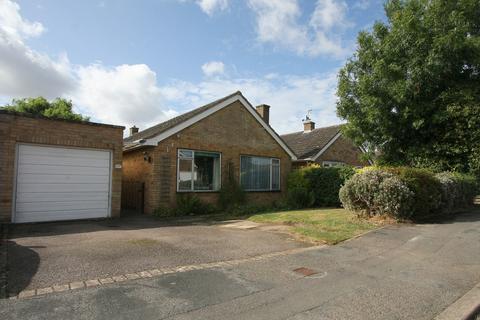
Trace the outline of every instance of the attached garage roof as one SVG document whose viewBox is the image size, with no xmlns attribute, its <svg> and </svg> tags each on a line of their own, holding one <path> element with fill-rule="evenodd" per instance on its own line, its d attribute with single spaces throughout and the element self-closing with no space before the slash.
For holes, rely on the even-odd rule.
<svg viewBox="0 0 480 320">
<path fill-rule="evenodd" d="M 321 152 L 323 151 L 341 135 L 340 128 L 341 130 L 341 125 L 337 125 L 333 126 L 325 127 L 315 129 L 309 132 L 305 132 L 301 131 L 283 135 L 281 137 L 296 154 L 299 160 L 313 160 L 318 157 Z"/>
<path fill-rule="evenodd" d="M 118 129 L 125 129 L 125 127 L 123 126 L 109 124 L 86 121 L 72 120 L 59 118 L 47 117 L 42 115 L 13 111 L 0 108 L 0 114 L 3 114 L 13 116 L 23 117 L 37 119 L 56 121 L 58 121 L 77 124 L 81 124 L 95 126 L 108 127 Z"/>
</svg>

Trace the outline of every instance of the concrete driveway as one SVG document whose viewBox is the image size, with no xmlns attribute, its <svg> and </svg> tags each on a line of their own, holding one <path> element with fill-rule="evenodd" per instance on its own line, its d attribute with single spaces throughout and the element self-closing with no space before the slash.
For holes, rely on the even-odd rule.
<svg viewBox="0 0 480 320">
<path fill-rule="evenodd" d="M 244 258 L 301 247 L 306 245 L 292 240 L 283 234 L 261 231 L 253 229 L 245 229 L 193 220 L 185 220 L 167 223 L 143 216 L 108 220 L 35 224 L 13 226 L 9 236 L 8 247 L 8 293 L 13 296 L 24 290 L 35 289 L 91 279 L 99 279 L 157 268 L 164 268 Z"/>
<path fill-rule="evenodd" d="M 189 270 L 84 289 L 42 295 L 29 298 L 0 300 L 0 319 L 170 319 L 174 320 L 203 319 L 260 319 L 264 320 L 369 319 L 432 319 L 472 289 L 480 280 L 480 210 L 469 214 L 459 215 L 456 220 L 440 224 L 409 225 L 391 226 L 375 231 L 356 239 L 333 246 L 292 249 L 289 254 L 271 255 L 259 260 L 253 259 L 235 264 L 196 270 Z M 309 276 L 293 271 L 301 267 L 312 269 L 314 273 Z M 245 231 L 246 236 L 254 232 Z"/>
</svg>

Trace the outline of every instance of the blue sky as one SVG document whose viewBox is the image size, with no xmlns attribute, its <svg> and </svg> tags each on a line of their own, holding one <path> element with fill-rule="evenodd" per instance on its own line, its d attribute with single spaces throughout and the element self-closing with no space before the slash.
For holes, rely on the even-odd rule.
<svg viewBox="0 0 480 320">
<path fill-rule="evenodd" d="M 354 51 L 358 31 L 370 28 L 375 20 L 385 20 L 382 1 L 378 0 L 343 1 L 339 0 L 298 1 L 294 0 L 178 0 L 136 1 L 131 0 L 53 1 L 32 0 L 22 1 L 0 0 L 0 103 L 16 98 L 41 95 L 51 98 L 59 96 L 73 99 L 76 110 L 91 116 L 93 120 L 143 128 L 240 89 L 253 104 L 265 103 L 272 105 L 271 116 L 272 126 L 281 133 L 300 130 L 302 118 L 309 109 L 313 109 L 312 115 L 318 126 L 340 123 L 335 114 L 336 73 Z"/>
</svg>

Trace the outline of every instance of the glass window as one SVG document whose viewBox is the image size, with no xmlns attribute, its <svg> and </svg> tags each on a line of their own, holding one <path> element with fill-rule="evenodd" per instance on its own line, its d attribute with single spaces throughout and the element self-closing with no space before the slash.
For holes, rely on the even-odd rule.
<svg viewBox="0 0 480 320">
<path fill-rule="evenodd" d="M 323 161 L 322 164 L 323 167 L 329 167 L 344 166 L 345 164 L 345 163 L 337 161 Z"/>
<path fill-rule="evenodd" d="M 178 191 L 216 191 L 220 189 L 220 153 L 188 150 L 180 149 L 178 152 Z"/>
<path fill-rule="evenodd" d="M 263 191 L 280 190 L 280 159 L 275 159 L 263 157 L 245 156 L 241 156 L 240 180 L 243 188 L 248 191 Z"/>
</svg>

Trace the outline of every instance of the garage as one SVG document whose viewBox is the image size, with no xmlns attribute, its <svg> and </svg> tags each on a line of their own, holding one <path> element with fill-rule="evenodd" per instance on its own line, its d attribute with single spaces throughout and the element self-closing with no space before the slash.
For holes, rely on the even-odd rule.
<svg viewBox="0 0 480 320">
<path fill-rule="evenodd" d="M 111 155 L 110 151 L 28 145 L 19 144 L 17 151 L 17 166 L 14 222 L 31 222 L 65 220 L 108 217 L 110 213 L 109 206 L 110 183 L 111 177 Z"/>
<path fill-rule="evenodd" d="M 47 118 L 43 116 L 0 110 L 0 223 L 31 223 L 70 220 L 119 217 L 121 212 L 122 158 L 123 136 L 124 127 L 109 124 L 72 120 Z"/>
</svg>

